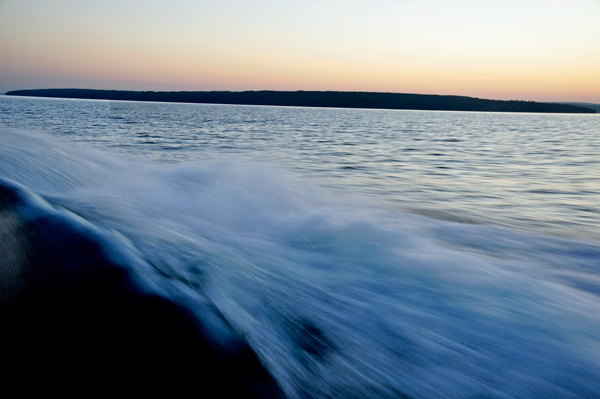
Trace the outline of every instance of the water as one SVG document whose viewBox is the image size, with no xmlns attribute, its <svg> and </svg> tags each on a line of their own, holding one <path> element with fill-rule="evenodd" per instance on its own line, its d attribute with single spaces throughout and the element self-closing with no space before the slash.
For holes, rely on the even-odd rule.
<svg viewBox="0 0 600 399">
<path fill-rule="evenodd" d="M 592 397 L 600 395 L 600 247 L 600 118 L 594 115 L 552 115 L 323 109 L 59 100 L 0 97 L 0 175 L 25 185 L 56 206 L 67 208 L 89 221 L 127 238 L 155 269 L 205 293 L 247 339 L 289 397 L 549 397 Z"/>
<path fill-rule="evenodd" d="M 332 189 L 341 196 L 360 194 L 406 209 L 438 218 L 506 226 L 565 237 L 600 240 L 600 167 L 600 119 L 595 115 L 514 114 L 299 108 L 34 99 L 0 97 L 0 125 L 46 131 L 64 142 L 103 149 L 122 158 L 142 159 L 171 164 L 187 163 L 226 155 L 229 160 L 258 163 L 291 177 L 309 177 L 320 186 Z"/>
</svg>

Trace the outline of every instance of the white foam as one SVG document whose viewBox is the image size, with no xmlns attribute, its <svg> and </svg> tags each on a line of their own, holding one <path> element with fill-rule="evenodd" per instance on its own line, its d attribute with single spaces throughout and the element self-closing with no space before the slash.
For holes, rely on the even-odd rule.
<svg viewBox="0 0 600 399">
<path fill-rule="evenodd" d="M 46 195 L 53 204 L 66 207 L 87 219 L 124 234 L 157 269 L 210 296 L 234 326 L 242 330 L 290 397 L 311 396 L 397 397 L 401 393 L 417 397 L 467 397 L 475 394 L 496 397 L 574 397 L 600 393 L 600 246 L 592 242 L 559 239 L 490 226 L 453 223 L 409 214 L 366 199 L 341 199 L 328 194 L 314 182 L 291 181 L 270 168 L 226 157 L 176 167 L 118 160 L 86 150 L 64 146 L 30 133 L 2 131 L 0 174 Z"/>
</svg>

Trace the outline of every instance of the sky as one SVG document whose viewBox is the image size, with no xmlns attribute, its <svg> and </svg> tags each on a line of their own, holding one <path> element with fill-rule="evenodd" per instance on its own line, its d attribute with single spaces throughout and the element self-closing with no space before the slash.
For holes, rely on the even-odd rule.
<svg viewBox="0 0 600 399">
<path fill-rule="evenodd" d="M 318 90 L 365 91 L 461 95 L 503 100 L 572 101 L 600 103 L 600 0 L 317 0 L 225 0 L 215 1 L 193 0 L 0 0 L 0 93 L 17 89 L 42 88 L 84 88 L 130 90 Z"/>
</svg>

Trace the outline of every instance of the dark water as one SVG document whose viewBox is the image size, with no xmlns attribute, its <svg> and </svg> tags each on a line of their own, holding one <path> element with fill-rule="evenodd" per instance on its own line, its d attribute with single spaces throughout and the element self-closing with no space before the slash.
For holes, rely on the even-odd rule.
<svg viewBox="0 0 600 399">
<path fill-rule="evenodd" d="M 0 97 L 0 176 L 21 183 L 58 207 L 68 209 L 91 223 L 126 239 L 154 269 L 206 294 L 245 337 L 289 397 L 499 397 L 504 398 L 591 397 L 600 395 L 600 190 L 600 118 L 594 115 L 550 115 L 319 109 L 58 100 Z"/>
</svg>

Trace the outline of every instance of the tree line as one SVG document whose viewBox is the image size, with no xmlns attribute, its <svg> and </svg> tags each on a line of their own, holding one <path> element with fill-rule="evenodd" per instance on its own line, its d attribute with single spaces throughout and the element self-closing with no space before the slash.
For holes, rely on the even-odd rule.
<svg viewBox="0 0 600 399">
<path fill-rule="evenodd" d="M 556 113 L 595 113 L 595 110 L 574 105 L 511 100 L 490 100 L 464 96 L 366 92 L 318 91 L 191 91 L 135 91 L 76 89 L 36 89 L 10 91 L 5 95 L 20 96 L 112 100 L 223 104 L 315 107 L 419 110 L 454 111 L 515 112 Z"/>
</svg>

